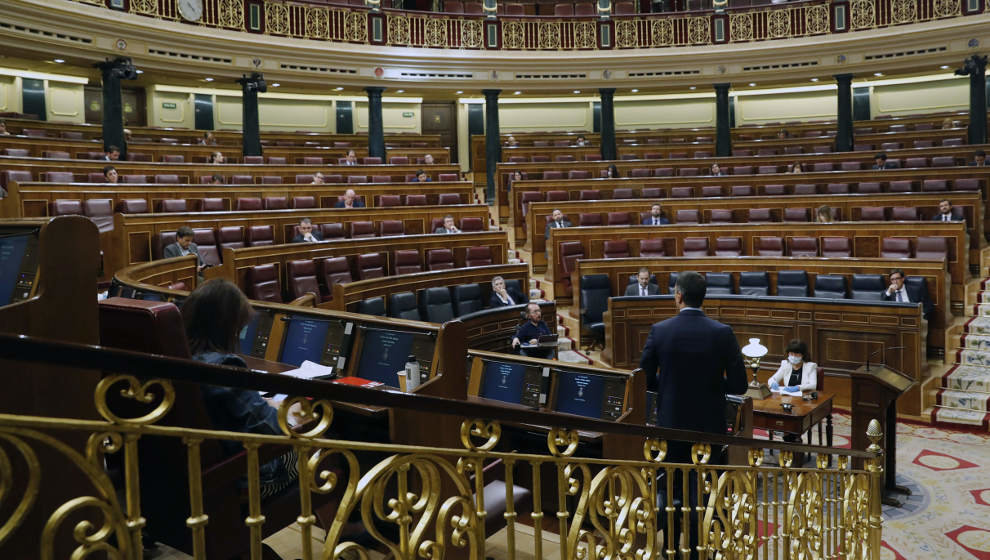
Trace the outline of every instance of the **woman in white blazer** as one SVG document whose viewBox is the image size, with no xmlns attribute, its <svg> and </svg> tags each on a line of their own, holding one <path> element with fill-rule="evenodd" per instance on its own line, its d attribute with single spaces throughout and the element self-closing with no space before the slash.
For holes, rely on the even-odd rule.
<svg viewBox="0 0 990 560">
<path fill-rule="evenodd" d="M 768 384 L 773 388 L 795 386 L 803 393 L 817 390 L 817 364 L 807 360 L 809 356 L 806 343 L 797 339 L 789 341 L 786 349 L 787 359 L 783 360 L 778 370 L 770 379 Z M 795 375 L 799 370 L 800 376 Z"/>
</svg>

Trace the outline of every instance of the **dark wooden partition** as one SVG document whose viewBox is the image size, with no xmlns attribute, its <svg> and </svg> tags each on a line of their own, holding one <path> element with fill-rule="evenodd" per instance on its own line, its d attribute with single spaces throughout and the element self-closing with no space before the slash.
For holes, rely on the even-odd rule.
<svg viewBox="0 0 990 560">
<path fill-rule="evenodd" d="M 886 364 L 920 383 L 898 400 L 899 412 L 919 416 L 923 407 L 923 393 L 920 386 L 925 374 L 921 308 L 910 304 L 863 302 L 798 298 L 775 299 L 740 296 L 716 296 L 706 298 L 703 308 L 707 316 L 732 326 L 742 346 L 751 338 L 758 338 L 771 352 L 761 360 L 761 379 L 765 381 L 777 368 L 785 355 L 784 350 L 789 340 L 797 338 L 807 342 L 811 359 L 826 369 L 825 390 L 836 393 L 837 405 L 850 407 L 851 386 L 849 380 L 850 373 L 865 363 L 871 354 L 886 354 Z M 611 298 L 604 320 L 606 325 L 606 347 L 602 359 L 613 367 L 628 368 L 637 367 L 651 324 L 674 316 L 677 312 L 671 295 L 645 298 L 633 297 Z"/>
<path fill-rule="evenodd" d="M 511 340 L 515 333 L 517 328 L 524 320 L 527 304 L 522 304 L 511 306 L 485 309 L 457 318 L 465 325 L 468 349 L 510 354 L 518 352 L 511 348 Z M 551 301 L 539 301 L 543 319 L 550 329 L 551 333 L 557 333 L 557 316 L 555 303 Z"/>
</svg>

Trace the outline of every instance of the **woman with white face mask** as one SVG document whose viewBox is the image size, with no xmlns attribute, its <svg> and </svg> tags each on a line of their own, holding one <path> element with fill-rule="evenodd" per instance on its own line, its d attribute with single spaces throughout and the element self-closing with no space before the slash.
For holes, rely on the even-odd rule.
<svg viewBox="0 0 990 560">
<path fill-rule="evenodd" d="M 817 387 L 817 364 L 809 360 L 809 355 L 806 343 L 798 339 L 794 339 L 789 342 L 786 349 L 787 359 L 783 360 L 777 372 L 770 378 L 769 383 L 770 388 L 775 391 L 782 388 L 786 392 L 803 393 L 815 391 Z"/>
</svg>

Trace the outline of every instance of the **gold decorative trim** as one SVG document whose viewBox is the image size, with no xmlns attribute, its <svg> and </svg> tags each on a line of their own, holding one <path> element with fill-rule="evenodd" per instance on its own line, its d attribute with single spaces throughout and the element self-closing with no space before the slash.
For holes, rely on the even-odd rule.
<svg viewBox="0 0 990 560">
<path fill-rule="evenodd" d="M 623 19 L 615 22 L 615 38 L 616 46 L 620 48 L 633 48 L 638 46 L 638 29 L 636 21 Z"/>
<path fill-rule="evenodd" d="M 288 5 L 283 2 L 276 0 L 265 0 L 265 19 L 266 31 L 273 34 L 284 35 L 289 34 L 289 14 Z"/>
<path fill-rule="evenodd" d="M 559 50 L 561 46 L 560 22 L 540 22 L 538 25 L 538 48 L 545 50 Z"/>
<path fill-rule="evenodd" d="M 461 32 L 461 43 L 464 48 L 481 48 L 484 46 L 483 33 L 483 26 L 482 21 L 470 19 L 460 20 Z"/>
<path fill-rule="evenodd" d="M 306 21 L 305 34 L 306 38 L 317 39 L 326 39 L 330 37 L 330 25 L 329 12 L 326 8 L 320 7 L 308 7 L 306 13 Z"/>
<path fill-rule="evenodd" d="M 689 42 L 693 44 L 709 44 L 711 41 L 710 26 L 710 20 L 706 17 L 694 17 L 688 19 L 688 34 Z"/>
<path fill-rule="evenodd" d="M 405 16 L 392 14 L 387 14 L 387 23 L 388 41 L 390 44 L 403 45 L 409 44 L 410 38 L 410 25 L 409 18 Z"/>
<path fill-rule="evenodd" d="M 753 40 L 753 13 L 743 13 L 741 14 L 730 14 L 729 18 L 730 36 L 733 41 L 748 41 Z"/>
<path fill-rule="evenodd" d="M 582 49 L 593 49 L 597 48 L 597 34 L 595 22 L 576 22 L 573 26 L 573 43 L 575 48 Z"/>
<path fill-rule="evenodd" d="M 872 28 L 876 26 L 876 20 L 874 4 L 872 0 L 853 0 L 851 7 L 851 28 L 854 30 Z"/>
<path fill-rule="evenodd" d="M 503 23 L 502 29 L 503 37 L 503 47 L 507 49 L 521 49 L 525 48 L 525 34 L 522 22 L 511 21 Z"/>
<path fill-rule="evenodd" d="M 219 0 L 217 22 L 221 27 L 239 30 L 244 30 L 244 17 L 243 4 L 242 0 Z"/>
<path fill-rule="evenodd" d="M 890 7 L 890 11 L 891 23 L 896 24 L 913 23 L 917 18 L 917 5 L 916 0 L 891 0 Z"/>
<path fill-rule="evenodd" d="M 811 34 L 821 34 L 828 33 L 830 29 L 830 16 L 828 7 L 825 5 L 809 6 L 805 11 L 805 19 L 806 33 Z"/>
</svg>

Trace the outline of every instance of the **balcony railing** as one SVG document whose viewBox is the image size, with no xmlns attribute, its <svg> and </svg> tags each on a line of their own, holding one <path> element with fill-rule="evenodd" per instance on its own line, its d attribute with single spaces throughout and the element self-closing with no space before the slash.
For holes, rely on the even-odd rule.
<svg viewBox="0 0 990 560">
<path fill-rule="evenodd" d="M 816 0 L 733 8 L 722 11 L 698 11 L 614 16 L 607 20 L 594 17 L 499 16 L 491 20 L 484 16 L 393 10 L 371 10 L 361 7 L 311 2 L 290 2 L 282 0 L 205 0 L 203 15 L 195 25 L 301 39 L 382 46 L 458 49 L 540 51 L 634 49 L 711 45 L 840 34 L 983 13 L 983 3 L 972 0 L 862 0 L 840 1 Z M 126 7 L 130 13 L 171 21 L 183 21 L 175 0 L 130 0 Z M 80 3 L 109 7 L 114 0 L 73 0 Z"/>
<path fill-rule="evenodd" d="M 180 485 L 149 494 L 185 503 L 176 521 L 196 558 L 205 558 L 211 542 L 223 541 L 224 551 L 235 550 L 234 534 L 220 534 L 220 519 L 209 517 L 210 501 L 217 499 L 217 468 L 244 482 L 241 524 L 252 558 L 260 558 L 268 508 L 261 499 L 259 471 L 267 456 L 293 451 L 298 474 L 290 519 L 299 526 L 302 558 L 337 558 L 348 549 L 363 559 L 368 547 L 391 553 L 396 559 L 484 557 L 492 522 L 504 527 L 509 559 L 525 537 L 536 558 L 542 558 L 545 538 L 560 544 L 560 558 L 687 558 L 689 538 L 664 543 L 679 519 L 686 531 L 696 515 L 698 550 L 715 558 L 879 558 L 881 538 L 880 493 L 883 477 L 877 426 L 871 425 L 869 452 L 795 445 L 614 423 L 600 420 L 259 374 L 189 361 L 101 348 L 1 335 L 0 360 L 13 371 L 60 367 L 66 376 L 106 372 L 92 395 L 99 418 L 65 418 L 0 414 L 0 557 L 51 558 L 55 547 L 68 541 L 75 558 L 106 550 L 108 557 L 141 558 L 142 533 L 158 534 L 162 504 L 148 498 L 148 465 L 147 446 L 170 446 L 178 450 Z M 204 384 L 288 394 L 278 410 L 282 435 L 245 434 L 178 425 L 173 417 Z M 385 406 L 408 413 L 426 413 L 458 419 L 459 433 L 446 434 L 462 446 L 438 447 L 337 439 L 333 415 L 344 406 Z M 580 430 L 637 438 L 644 453 L 641 461 L 578 456 Z M 544 448 L 512 453 L 499 447 L 502 431 L 518 424 L 549 426 Z M 221 442 L 238 442 L 246 451 L 219 467 L 205 469 L 207 450 Z M 74 477 L 84 480 L 54 507 L 40 511 L 39 493 Z M 708 460 L 722 444 L 746 449 L 747 464 L 713 465 Z M 664 461 L 669 440 L 693 442 L 691 465 Z M 315 523 L 327 502 L 334 504 L 321 545 L 314 547 Z M 698 495 L 697 507 L 674 502 L 658 507 L 658 496 Z M 348 524 L 359 522 L 369 533 L 362 545 L 344 536 Z M 491 465 L 501 463 L 499 492 L 486 491 Z M 302 406 L 303 429 L 289 427 L 290 405 Z M 796 452 L 815 455 L 814 468 L 802 468 L 793 462 Z M 779 451 L 779 467 L 762 463 L 766 450 Z M 485 520 L 493 499 L 504 506 L 496 519 Z M 116 485 L 104 467 L 115 463 L 122 474 Z M 39 545 L 41 550 L 12 550 L 15 542 Z M 122 415 L 121 402 L 142 408 L 133 415 Z M 86 442 L 81 451 L 63 442 L 70 440 Z M 65 398 L 52 386 L 48 398 Z M 532 525 L 532 531 L 518 531 L 521 523 Z M 33 515 L 43 523 L 23 523 Z M 532 496 L 524 506 L 520 492 Z"/>
</svg>

